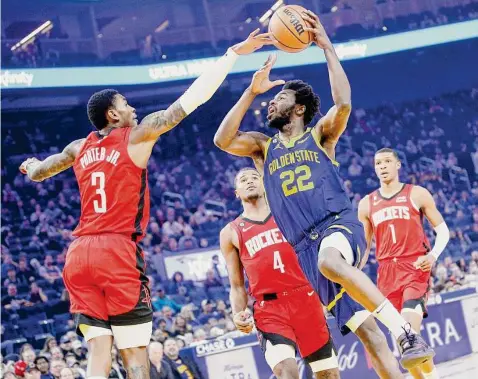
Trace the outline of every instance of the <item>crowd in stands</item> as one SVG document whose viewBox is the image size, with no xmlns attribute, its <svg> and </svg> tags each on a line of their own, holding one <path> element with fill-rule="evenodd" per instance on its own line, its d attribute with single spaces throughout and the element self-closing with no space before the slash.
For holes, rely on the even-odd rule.
<svg viewBox="0 0 478 379">
<path fill-rule="evenodd" d="M 174 255 L 200 248 L 217 247 L 220 228 L 240 214 L 240 203 L 234 196 L 233 178 L 239 168 L 252 165 L 247 159 L 231 157 L 215 148 L 212 141 L 215 129 L 230 103 L 225 101 L 223 112 L 211 113 L 207 128 L 186 121 L 158 142 L 149 166 L 149 181 L 151 192 L 151 217 L 147 235 L 142 242 L 146 257 L 154 311 L 154 342 L 149 349 L 153 378 L 175 378 L 184 366 L 197 378 L 201 377 L 195 364 L 180 354 L 180 348 L 201 343 L 209 338 L 219 338 L 236 334 L 227 297 L 227 280 L 220 275 L 221 262 L 218 256 L 213 256 L 204 282 L 186 280 L 183 272 L 177 272 L 168 278 L 159 274 L 164 255 Z M 56 151 L 68 143 L 71 136 L 59 134 L 56 126 L 43 128 L 15 127 L 3 131 L 3 147 L 2 178 L 1 242 L 2 246 L 2 349 L 5 377 L 64 379 L 84 377 L 86 349 L 74 332 L 74 325 L 68 313 L 68 295 L 63 286 L 61 273 L 65 262 L 65 254 L 78 219 L 80 199 L 71 169 L 43 183 L 35 183 L 19 173 L 13 163 L 33 154 L 41 157 Z M 354 206 L 367 194 L 377 188 L 378 182 L 374 173 L 373 158 L 376 148 L 391 147 L 398 149 L 403 165 L 401 173 L 403 181 L 424 186 L 432 193 L 451 230 L 451 240 L 433 271 L 431 287 L 435 293 L 478 285 L 478 88 L 411 103 L 388 104 L 372 109 L 354 109 L 346 132 L 337 147 L 336 159 L 340 162 L 345 187 Z M 245 118 L 244 128 L 271 132 L 264 126 L 262 115 L 250 111 Z M 118 352 L 114 350 L 111 378 L 126 379 Z M 366 271 L 372 278 L 376 278 L 377 265 L 372 251 Z M 427 226 L 429 237 L 433 244 L 431 229 Z"/>
<path fill-rule="evenodd" d="M 119 51 L 111 53 L 108 57 L 101 59 L 94 53 L 63 53 L 53 48 L 42 48 L 42 38 L 60 38 L 64 43 L 69 38 L 63 33 L 59 32 L 45 37 L 37 38 L 34 42 L 12 52 L 9 45 L 2 42 L 2 67 L 16 68 L 80 66 L 115 65 L 126 65 L 149 64 L 168 61 L 203 58 L 221 54 L 231 45 L 241 41 L 234 35 L 226 40 L 218 40 L 215 49 L 210 42 L 186 43 L 171 45 L 162 44 L 161 35 L 152 34 L 148 35 L 138 44 L 138 48 L 127 51 Z M 430 11 L 389 18 L 371 25 L 351 24 L 345 24 L 338 27 L 330 36 L 333 43 L 345 42 L 351 39 L 361 39 L 412 30 L 420 29 L 478 18 L 478 3 L 472 2 L 465 5 L 442 7 L 434 14 Z M 339 16 L 341 9 L 361 11 L 362 2 L 344 1 L 337 1 L 333 7 Z M 388 2 L 392 3 L 396 0 L 376 0 L 377 4 Z M 327 13 L 331 11 L 331 7 L 324 7 L 321 13 Z"/>
</svg>

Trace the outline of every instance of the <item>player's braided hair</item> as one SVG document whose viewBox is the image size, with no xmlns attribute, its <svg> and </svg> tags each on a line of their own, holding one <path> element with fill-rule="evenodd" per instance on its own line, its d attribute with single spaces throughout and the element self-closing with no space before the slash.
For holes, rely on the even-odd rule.
<svg viewBox="0 0 478 379">
<path fill-rule="evenodd" d="M 114 98 L 119 92 L 113 89 L 105 89 L 100 91 L 93 94 L 90 98 L 87 105 L 87 111 L 88 117 L 93 126 L 98 130 L 101 130 L 107 126 L 108 122 L 106 115 L 106 113 L 113 104 Z"/>
<path fill-rule="evenodd" d="M 319 96 L 314 93 L 313 89 L 310 85 L 305 82 L 301 80 L 294 80 L 286 82 L 282 89 L 290 89 L 295 91 L 296 104 L 303 105 L 305 106 L 304 119 L 304 124 L 308 125 L 319 111 L 320 109 L 320 100 Z"/>
</svg>

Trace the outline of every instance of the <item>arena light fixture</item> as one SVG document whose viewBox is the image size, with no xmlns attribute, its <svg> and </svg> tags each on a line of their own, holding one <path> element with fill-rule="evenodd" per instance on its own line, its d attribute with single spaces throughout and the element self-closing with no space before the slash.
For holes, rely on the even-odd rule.
<svg viewBox="0 0 478 379">
<path fill-rule="evenodd" d="M 43 33 L 48 31 L 53 27 L 53 23 L 51 21 L 47 21 L 34 30 L 21 40 L 13 46 L 11 47 L 11 51 L 14 51 L 25 44 L 29 42 L 37 36 L 38 34 Z"/>
</svg>

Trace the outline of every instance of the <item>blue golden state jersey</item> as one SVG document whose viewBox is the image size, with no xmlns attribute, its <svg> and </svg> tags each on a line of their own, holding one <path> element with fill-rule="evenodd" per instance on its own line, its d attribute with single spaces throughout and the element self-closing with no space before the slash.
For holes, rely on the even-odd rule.
<svg viewBox="0 0 478 379">
<path fill-rule="evenodd" d="M 289 242 L 294 246 L 313 230 L 322 229 L 322 227 L 338 218 L 341 213 L 351 214 L 352 205 L 345 191 L 338 173 L 338 163 L 330 159 L 320 143 L 316 128 L 307 128 L 304 134 L 295 138 L 286 144 L 280 141 L 278 135 L 271 138 L 266 145 L 264 168 L 264 185 L 269 206 L 279 228 Z"/>
</svg>

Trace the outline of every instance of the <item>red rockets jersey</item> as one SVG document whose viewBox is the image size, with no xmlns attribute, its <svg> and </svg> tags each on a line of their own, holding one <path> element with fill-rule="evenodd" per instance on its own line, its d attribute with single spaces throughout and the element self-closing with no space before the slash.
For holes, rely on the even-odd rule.
<svg viewBox="0 0 478 379">
<path fill-rule="evenodd" d="M 254 297 L 268 293 L 276 293 L 310 284 L 301 269 L 295 252 L 292 247 L 286 240 L 278 228 L 271 213 L 263 222 L 253 221 L 243 217 L 239 217 L 230 224 L 237 233 L 239 241 L 239 255 L 249 281 L 250 292 Z"/>
<path fill-rule="evenodd" d="M 136 241 L 140 240 L 144 236 L 149 218 L 150 205 L 147 175 L 147 170 L 140 168 L 134 164 L 129 155 L 127 149 L 131 128 L 118 128 L 111 131 L 109 135 L 103 137 L 97 132 L 90 133 L 87 138 L 73 165 L 74 171 L 78 182 L 81 199 L 81 214 L 79 223 L 73 234 L 77 236 L 108 233 L 124 234 Z"/>
<path fill-rule="evenodd" d="M 388 199 L 381 196 L 379 189 L 369 195 L 369 217 L 371 221 L 376 244 L 376 256 L 378 261 L 398 257 L 405 257 L 421 255 L 425 255 L 430 249 L 430 244 L 426 237 L 422 223 L 423 219 L 422 214 L 413 202 L 411 198 L 411 192 L 414 185 L 404 184 L 401 190 L 395 195 Z"/>
</svg>

